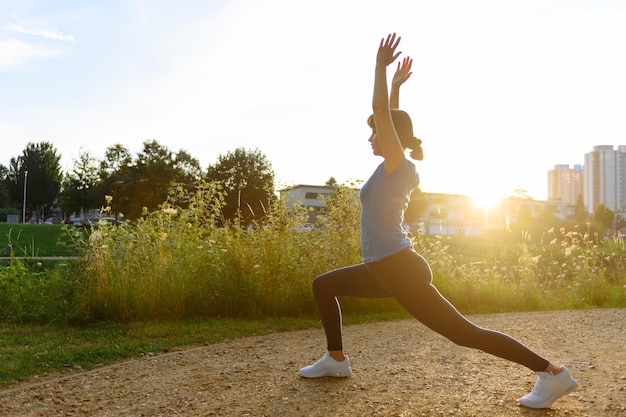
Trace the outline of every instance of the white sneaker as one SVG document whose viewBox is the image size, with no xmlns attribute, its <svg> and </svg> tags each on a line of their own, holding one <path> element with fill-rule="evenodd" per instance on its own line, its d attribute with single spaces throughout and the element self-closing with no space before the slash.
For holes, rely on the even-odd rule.
<svg viewBox="0 0 626 417">
<path fill-rule="evenodd" d="M 308 378 L 331 377 L 349 377 L 352 373 L 348 356 L 347 355 L 343 361 L 338 361 L 331 357 L 327 351 L 323 357 L 312 365 L 304 367 L 299 370 L 299 374 L 303 377 Z"/>
<path fill-rule="evenodd" d="M 539 378 L 531 392 L 518 400 L 520 405 L 531 408 L 544 408 L 548 407 L 559 398 L 575 390 L 578 386 L 577 381 L 571 377 L 566 367 L 562 366 L 562 372 L 556 375 L 546 372 L 536 372 Z"/>
</svg>

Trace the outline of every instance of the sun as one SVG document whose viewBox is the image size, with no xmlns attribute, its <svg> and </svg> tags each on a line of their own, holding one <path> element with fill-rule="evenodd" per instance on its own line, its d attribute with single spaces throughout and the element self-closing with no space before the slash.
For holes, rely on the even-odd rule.
<svg viewBox="0 0 626 417">
<path fill-rule="evenodd" d="M 471 200 L 479 207 L 486 210 L 492 208 L 498 204 L 504 197 L 501 193 L 486 189 L 484 190 L 476 191 L 471 193 L 470 196 Z"/>
</svg>

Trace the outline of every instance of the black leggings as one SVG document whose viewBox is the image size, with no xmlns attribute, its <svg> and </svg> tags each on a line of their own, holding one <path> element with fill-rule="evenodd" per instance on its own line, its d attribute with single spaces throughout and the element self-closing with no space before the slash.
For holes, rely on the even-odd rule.
<svg viewBox="0 0 626 417">
<path fill-rule="evenodd" d="M 313 291 L 318 310 L 325 332 L 329 350 L 342 350 L 341 311 L 337 297 L 346 296 L 369 298 L 382 298 L 393 297 L 413 316 L 426 326 L 459 345 L 478 349 L 491 354 L 520 364 L 534 371 L 544 371 L 550 363 L 513 338 L 502 333 L 478 327 L 461 315 L 451 303 L 446 300 L 432 284 L 432 272 L 426 260 L 409 247 L 380 261 L 337 269 L 318 276 L 313 283 Z"/>
</svg>

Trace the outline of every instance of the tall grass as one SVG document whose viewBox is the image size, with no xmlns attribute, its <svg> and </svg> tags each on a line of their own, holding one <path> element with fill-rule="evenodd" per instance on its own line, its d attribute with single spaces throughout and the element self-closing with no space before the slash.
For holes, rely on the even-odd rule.
<svg viewBox="0 0 626 417">
<path fill-rule="evenodd" d="M 310 287 L 311 279 L 327 269 L 358 262 L 360 256 L 358 241 L 358 216 L 350 216 L 351 225 L 341 207 L 357 207 L 354 194 L 340 188 L 329 204 L 328 214 L 318 229 L 308 232 L 301 231 L 309 216 L 303 207 L 286 208 L 280 200 L 268 209 L 263 221 L 246 227 L 240 221 L 224 222 L 220 215 L 223 200 L 218 187 L 212 184 L 205 184 L 191 195 L 182 190 L 156 212 L 148 213 L 139 221 L 129 226 L 102 224 L 87 238 L 77 233 L 74 243 L 85 256 L 84 270 L 85 274 L 84 291 L 79 308 L 83 315 L 96 318 L 127 321 L 151 318 L 185 318 L 203 316 L 252 317 L 301 315 L 315 313 Z M 186 201 L 186 207 L 175 206 L 172 201 Z"/>
<path fill-rule="evenodd" d="M 415 247 L 432 262 L 436 285 L 461 309 L 468 312 L 541 310 L 552 309 L 626 307 L 626 244 L 621 237 L 603 241 L 598 235 L 591 235 L 587 232 L 558 230 L 551 229 L 537 239 L 524 232 L 515 245 L 502 245 L 498 251 L 490 251 L 483 261 L 462 262 L 448 251 L 450 238 L 417 236 Z"/>
<path fill-rule="evenodd" d="M 238 219 L 228 222 L 220 217 L 224 201 L 220 188 L 214 184 L 203 184 L 191 193 L 179 188 L 157 212 L 145 213 L 139 221 L 120 225 L 100 224 L 88 233 L 79 228 L 67 227 L 65 244 L 81 257 L 82 261 L 45 270 L 25 266 L 17 260 L 0 269 L 0 319 L 15 321 L 107 320 L 125 322 L 141 320 L 217 317 L 253 318 L 311 316 L 316 314 L 311 289 L 312 278 L 328 270 L 360 262 L 358 197 L 350 187 L 339 187 L 329 199 L 327 211 L 313 230 L 302 232 L 309 216 L 303 207 L 287 207 L 279 200 L 267 209 L 262 221 L 248 226 Z M 603 240 L 589 232 L 549 230 L 537 239 L 526 234 L 505 245 L 493 241 L 418 235 L 414 237 L 414 246 L 431 263 L 435 284 L 464 313 L 598 307 L 626 307 L 626 249 L 623 239 Z M 366 313 L 399 309 L 392 300 L 347 300 L 342 301 L 345 312 Z M 473 245 L 470 251 L 459 250 L 463 242 Z"/>
</svg>

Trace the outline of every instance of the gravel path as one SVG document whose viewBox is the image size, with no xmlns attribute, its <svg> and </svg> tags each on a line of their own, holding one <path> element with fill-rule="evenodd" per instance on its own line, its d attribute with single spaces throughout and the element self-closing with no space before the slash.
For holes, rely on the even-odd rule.
<svg viewBox="0 0 626 417">
<path fill-rule="evenodd" d="M 0 390 L 0 416 L 272 416 L 481 416 L 504 417 L 515 416 L 626 417 L 626 309 L 593 310 L 474 315 L 469 318 L 480 325 L 508 333 L 556 363 L 565 363 L 580 385 L 579 389 L 545 410 L 531 410 L 518 406 L 516 400 L 530 390 L 535 381 L 535 374 L 522 367 L 477 351 L 456 346 L 412 320 L 354 325 L 344 327 L 346 351 L 351 357 L 354 374 L 351 378 L 306 380 L 297 376 L 297 369 L 316 360 L 323 354 L 325 344 L 322 329 L 316 329 L 252 337 L 131 360 L 96 370 L 36 378 Z"/>
</svg>

